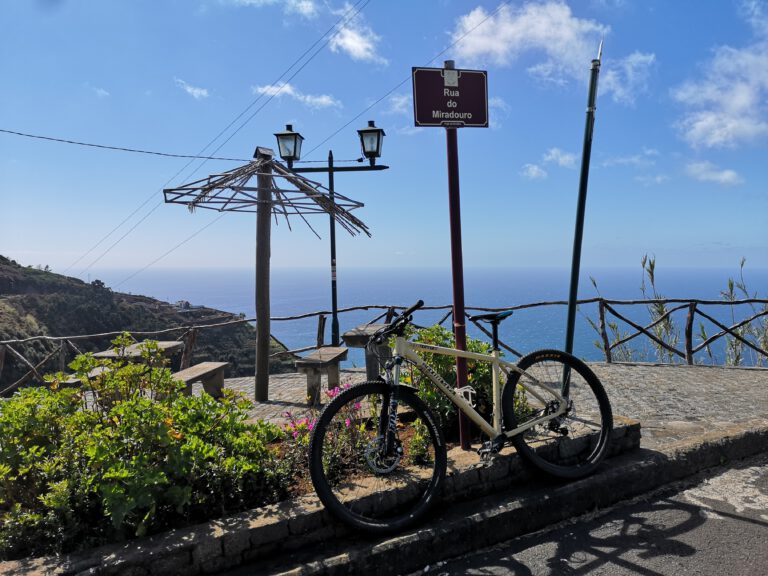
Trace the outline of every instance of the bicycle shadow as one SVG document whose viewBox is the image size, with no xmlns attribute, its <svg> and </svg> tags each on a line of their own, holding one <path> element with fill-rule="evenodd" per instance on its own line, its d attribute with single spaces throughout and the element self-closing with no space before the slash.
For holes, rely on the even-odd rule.
<svg viewBox="0 0 768 576">
<path fill-rule="evenodd" d="M 709 537 L 692 534 L 713 517 L 768 529 L 768 522 L 760 513 L 763 500 L 733 482 L 710 482 L 719 476 L 716 469 L 711 469 L 685 481 L 685 487 L 667 487 L 653 495 L 638 497 L 633 503 L 589 517 L 584 516 L 546 531 L 521 536 L 476 556 L 463 559 L 447 571 L 438 572 L 443 576 L 450 574 L 484 574 L 545 575 L 554 576 L 576 574 L 636 574 L 646 576 L 667 575 L 683 567 L 681 559 L 689 558 L 704 550 Z M 767 495 L 766 474 L 751 477 L 743 486 L 748 488 L 751 483 L 758 492 Z M 733 462 L 729 467 L 732 472 L 756 467 L 754 461 Z"/>
<path fill-rule="evenodd" d="M 647 576 L 664 576 L 669 573 L 652 569 L 637 561 L 663 557 L 684 558 L 695 555 L 698 549 L 678 539 L 706 522 L 696 506 L 665 499 L 655 503 L 649 503 L 634 513 L 606 523 L 599 517 L 577 526 L 568 526 L 543 534 L 530 534 L 514 539 L 502 550 L 498 549 L 485 553 L 482 558 L 465 560 L 469 564 L 440 574 L 469 574 L 474 575 L 495 574 L 513 574 L 517 576 L 554 576 L 591 573 L 610 574 L 614 570 Z M 685 520 L 674 525 L 658 524 L 646 515 L 658 516 L 665 513 L 672 515 L 684 513 Z M 474 563 L 483 563 L 483 567 L 469 567 Z"/>
</svg>

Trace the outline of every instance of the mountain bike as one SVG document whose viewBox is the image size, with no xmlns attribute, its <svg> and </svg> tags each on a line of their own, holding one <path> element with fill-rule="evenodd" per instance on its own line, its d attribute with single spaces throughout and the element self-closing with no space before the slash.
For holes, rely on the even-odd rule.
<svg viewBox="0 0 768 576">
<path fill-rule="evenodd" d="M 383 378 L 350 387 L 340 392 L 325 407 L 314 426 L 309 449 L 309 465 L 312 482 L 321 501 L 332 514 L 354 528 L 375 533 L 396 532 L 420 520 L 438 498 L 446 472 L 447 449 L 438 418 L 411 386 L 401 383 L 401 369 L 406 361 L 422 374 L 489 438 L 478 450 L 481 457 L 491 459 L 510 441 L 523 459 L 552 476 L 569 479 L 582 477 L 594 471 L 604 458 L 613 424 L 611 406 L 602 384 L 586 364 L 568 353 L 546 349 L 526 355 L 515 364 L 504 359 L 499 351 L 498 326 L 512 311 L 477 315 L 469 319 L 490 324 L 493 342 L 491 355 L 409 341 L 404 337 L 413 313 L 424 305 L 420 300 L 371 337 L 371 345 L 379 345 L 394 336 L 393 356 L 385 363 Z M 492 422 L 487 421 L 474 407 L 476 392 L 470 385 L 456 390 L 425 362 L 420 353 L 465 358 L 469 361 L 490 363 L 492 370 Z M 502 376 L 506 377 L 506 385 L 501 386 Z"/>
</svg>

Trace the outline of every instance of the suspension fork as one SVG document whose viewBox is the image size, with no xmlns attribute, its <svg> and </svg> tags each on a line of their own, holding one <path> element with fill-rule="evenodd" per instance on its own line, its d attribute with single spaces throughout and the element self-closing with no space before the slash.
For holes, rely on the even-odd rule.
<svg viewBox="0 0 768 576">
<path fill-rule="evenodd" d="M 398 393 L 400 378 L 401 365 L 403 361 L 403 356 L 396 355 L 386 363 L 385 367 L 389 392 L 383 399 L 380 413 L 378 435 L 384 440 L 383 445 L 383 454 L 391 454 L 395 447 L 396 437 L 396 423 L 398 407 Z"/>
</svg>

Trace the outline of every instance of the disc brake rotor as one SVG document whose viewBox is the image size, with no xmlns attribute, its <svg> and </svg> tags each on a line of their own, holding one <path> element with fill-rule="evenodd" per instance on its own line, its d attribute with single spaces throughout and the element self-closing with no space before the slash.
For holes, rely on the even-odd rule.
<svg viewBox="0 0 768 576">
<path fill-rule="evenodd" d="M 402 449 L 398 441 L 396 447 L 388 454 L 382 454 L 381 449 L 383 442 L 383 438 L 379 436 L 371 441 L 365 449 L 365 458 L 370 468 L 377 474 L 387 474 L 394 470 L 398 465 L 402 458 Z"/>
</svg>

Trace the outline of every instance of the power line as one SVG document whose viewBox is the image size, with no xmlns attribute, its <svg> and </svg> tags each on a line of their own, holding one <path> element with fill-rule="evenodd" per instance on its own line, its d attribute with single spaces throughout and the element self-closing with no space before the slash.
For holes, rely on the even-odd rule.
<svg viewBox="0 0 768 576">
<path fill-rule="evenodd" d="M 323 43 L 299 69 L 284 82 L 276 92 L 269 96 L 266 102 L 252 114 L 223 142 L 216 149 L 213 154 L 217 152 L 277 95 L 328 43 L 332 37 L 330 33 L 344 25 L 361 12 L 371 0 L 359 0 L 351 7 L 322 35 L 307 49 L 274 81 L 273 85 L 278 82 L 310 53 L 318 44 Z M 197 156 L 183 156 L 191 159 L 163 185 L 163 189 L 191 165 L 195 159 L 202 159 L 201 163 L 188 173 L 187 177 L 196 172 L 210 159 L 218 159 L 213 156 L 202 156 L 203 152 L 211 146 L 217 140 L 245 114 L 265 96 L 260 94 L 205 146 L 200 151 Z M 128 221 L 151 200 L 156 192 L 152 192 L 150 196 L 136 209 L 124 219 L 65 270 L 65 273 L 98 247 Z M 151 209 L 142 219 L 115 242 L 85 269 L 81 271 L 81 276 L 99 261 L 160 206 L 162 201 Z M 129 150 L 123 148 L 94 145 L 94 146 L 120 150 Z M 326 42 L 321 42 L 327 37 Z M 161 154 L 167 156 L 172 156 L 167 154 Z"/>
<path fill-rule="evenodd" d="M 383 101 L 390 95 L 411 79 L 410 74 L 379 98 L 356 115 L 350 120 L 323 140 L 317 145 L 309 151 L 308 155 L 316 150 L 367 112 Z M 290 80 L 298 74 L 319 52 L 331 39 L 327 39 L 318 49 L 296 72 L 285 81 L 275 93 L 271 95 L 265 103 L 261 106 L 218 147 L 214 150 L 214 154 L 238 132 L 286 86 Z M 470 29 L 430 59 L 426 64 L 431 64 L 443 55 L 449 50 L 495 15 L 508 4 L 502 2 L 498 7 L 476 25 Z M 121 282 L 121 284 L 149 267 L 160 259 L 166 256 L 180 247 L 193 237 L 210 226 L 213 222 L 205 226 L 192 236 L 178 244 L 159 258 Z M 350 18 L 354 17 L 358 13 L 371 1 L 367 0 Z M 306 55 L 312 48 L 309 48 L 302 56 Z M 238 119 L 236 119 L 228 125 L 231 126 Z M 320 41 L 319 39 L 312 47 L 316 46 Z M 294 67 L 295 63 L 287 69 L 289 70 Z M 340 19 L 330 30 L 336 27 Z M 248 107 L 249 108 L 258 101 L 258 99 Z M 241 118 L 245 111 L 237 117 Z M 124 235 L 118 242 L 126 236 Z"/>
<path fill-rule="evenodd" d="M 222 213 L 216 218 L 192 234 L 151 262 L 142 268 L 136 271 L 116 284 L 113 287 L 118 287 L 155 264 L 177 249 L 181 246 L 189 241 L 220 220 L 226 213 Z"/>
<path fill-rule="evenodd" d="M 230 161 L 249 161 L 238 158 L 229 158 L 210 156 L 189 155 L 169 153 L 115 146 L 83 142 L 47 136 L 36 135 L 4 129 L 0 129 L 0 132 L 13 135 L 36 139 L 101 149 L 126 152 L 175 158 L 183 158 Z"/>
</svg>

